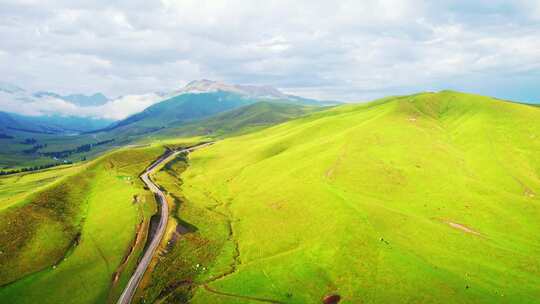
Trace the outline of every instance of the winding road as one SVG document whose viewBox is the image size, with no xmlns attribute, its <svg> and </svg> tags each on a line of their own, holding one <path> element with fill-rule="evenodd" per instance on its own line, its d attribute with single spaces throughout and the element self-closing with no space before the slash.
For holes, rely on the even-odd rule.
<svg viewBox="0 0 540 304">
<path fill-rule="evenodd" d="M 169 153 L 167 153 L 155 161 L 140 177 L 152 192 L 158 196 L 161 207 L 160 220 L 155 234 L 150 244 L 144 254 L 137 267 L 117 302 L 117 304 L 129 304 L 132 300 L 137 288 L 149 265 L 165 233 L 168 221 L 169 213 L 169 209 L 165 195 L 153 181 L 151 180 L 150 175 L 158 168 L 160 164 L 167 163 L 180 153 L 185 152 L 190 152 L 213 144 L 213 142 L 209 142 Z"/>
</svg>

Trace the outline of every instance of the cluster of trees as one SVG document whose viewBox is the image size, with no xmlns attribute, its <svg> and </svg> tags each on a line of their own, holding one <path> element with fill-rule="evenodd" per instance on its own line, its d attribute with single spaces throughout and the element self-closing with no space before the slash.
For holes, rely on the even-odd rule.
<svg viewBox="0 0 540 304">
<path fill-rule="evenodd" d="M 73 149 L 69 149 L 61 151 L 45 152 L 39 152 L 39 155 L 54 158 L 60 159 L 62 158 L 66 158 L 75 153 L 79 153 L 88 152 L 94 147 L 107 144 L 113 142 L 114 138 L 109 140 L 106 140 L 91 144 L 85 144 L 77 147 Z M 33 144 L 32 148 L 26 149 L 21 152 L 28 154 L 33 154 L 38 153 L 39 150 L 47 147 L 47 144 L 40 144 L 33 138 L 27 138 L 21 143 L 26 144 Z"/>
<path fill-rule="evenodd" d="M 55 163 L 42 165 L 30 167 L 20 168 L 22 169 L 7 170 L 9 171 L 0 170 L 0 176 L 2 176 L 14 174 L 24 172 L 28 172 L 40 170 L 49 168 L 62 165 L 68 164 L 72 164 L 72 162 L 67 160 L 64 161 L 59 163 Z"/>
<path fill-rule="evenodd" d="M 106 140 L 91 144 L 85 144 L 72 149 L 65 150 L 56 152 L 37 152 L 41 149 L 47 147 L 47 144 L 40 144 L 33 138 L 27 138 L 21 143 L 24 144 L 33 145 L 32 148 L 27 149 L 22 151 L 27 154 L 33 154 L 37 153 L 42 156 L 51 157 L 58 159 L 64 159 L 70 156 L 75 153 L 79 153 L 88 152 L 94 147 L 103 145 L 108 144 L 114 141 L 114 139 Z M 34 171 L 41 170 L 53 167 L 66 164 L 70 164 L 74 163 L 70 160 L 63 160 L 63 161 L 54 163 L 17 169 L 9 170 L 0 170 L 0 176 L 9 175 L 24 172 L 29 172 Z M 86 157 L 82 155 L 81 160 L 85 162 Z"/>
<path fill-rule="evenodd" d="M 37 140 L 33 138 L 27 138 L 21 143 L 23 144 L 32 145 L 37 143 Z"/>
<path fill-rule="evenodd" d="M 32 146 L 32 148 L 27 149 L 23 150 L 23 153 L 28 154 L 33 154 L 35 153 L 40 149 L 44 148 L 48 145 L 46 144 L 36 144 Z"/>
<path fill-rule="evenodd" d="M 48 145 L 44 144 L 38 144 L 37 140 L 34 138 L 26 138 L 25 140 L 20 143 L 22 144 L 29 145 L 33 145 L 32 148 L 26 149 L 22 151 L 23 153 L 28 154 L 33 154 L 35 153 L 40 149 L 44 148 Z"/>
<path fill-rule="evenodd" d="M 86 144 L 78 147 L 74 149 L 70 149 L 61 151 L 49 152 L 44 152 L 40 153 L 40 155 L 49 157 L 58 158 L 66 158 L 70 156 L 71 154 L 78 153 L 88 152 L 94 147 L 104 145 L 110 143 L 114 141 L 114 139 L 109 139 L 111 140 L 107 140 L 92 144 Z"/>
<path fill-rule="evenodd" d="M 0 133 L 0 139 L 12 139 L 15 137 L 2 133 Z"/>
</svg>

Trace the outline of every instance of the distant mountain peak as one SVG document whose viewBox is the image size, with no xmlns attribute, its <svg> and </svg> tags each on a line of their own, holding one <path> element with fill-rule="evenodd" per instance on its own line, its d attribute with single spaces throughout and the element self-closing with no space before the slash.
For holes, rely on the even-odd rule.
<svg viewBox="0 0 540 304">
<path fill-rule="evenodd" d="M 95 93 L 90 95 L 80 94 L 72 94 L 63 96 L 59 94 L 52 92 L 42 91 L 38 91 L 40 92 L 33 93 L 32 96 L 38 98 L 53 98 L 60 99 L 75 105 L 83 107 L 99 106 L 105 104 L 110 100 L 106 96 L 101 93 Z"/>
<path fill-rule="evenodd" d="M 181 91 L 185 93 L 203 93 L 219 91 L 233 92 L 238 93 L 243 93 L 235 87 L 237 86 L 227 84 L 223 82 L 218 81 L 214 81 L 206 79 L 202 79 L 200 80 L 195 80 L 188 83 Z"/>
<path fill-rule="evenodd" d="M 323 101 L 291 95 L 282 92 L 278 89 L 267 85 L 260 86 L 254 85 L 243 85 L 229 84 L 224 82 L 205 79 L 190 81 L 184 88 L 172 92 L 167 96 L 172 97 L 184 94 L 192 94 L 211 93 L 220 91 L 237 94 L 248 98 L 271 101 L 288 102 L 298 104 L 324 106 L 340 104 L 339 102 L 331 101 Z"/>
<path fill-rule="evenodd" d="M 220 81 L 216 81 L 205 79 L 195 80 L 188 83 L 184 88 L 176 93 L 206 93 L 220 91 L 235 93 L 246 96 L 256 98 L 282 99 L 286 99 L 287 95 L 281 92 L 277 89 L 270 86 L 241 85 L 228 84 Z"/>
</svg>

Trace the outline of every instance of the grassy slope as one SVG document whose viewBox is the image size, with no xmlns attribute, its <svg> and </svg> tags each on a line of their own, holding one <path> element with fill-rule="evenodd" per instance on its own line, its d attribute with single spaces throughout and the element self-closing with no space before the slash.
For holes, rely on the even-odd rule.
<svg viewBox="0 0 540 304">
<path fill-rule="evenodd" d="M 103 130 L 110 136 L 126 138 L 148 135 L 163 128 L 186 123 L 192 121 L 198 120 L 229 110 L 247 105 L 257 101 L 236 94 L 223 92 L 215 92 L 213 93 L 191 94 L 185 94 L 179 95 L 153 105 L 143 111 L 118 122 Z"/>
<path fill-rule="evenodd" d="M 187 159 L 183 154 L 174 159 L 153 176 L 153 180 L 168 192 L 169 200 L 172 204 L 168 230 L 173 232 L 166 236 L 166 241 L 161 250 L 159 259 L 154 261 L 153 270 L 147 273 L 134 300 L 134 303 L 151 303 L 165 301 L 171 303 L 183 303 L 193 296 L 191 292 L 194 286 L 203 283 L 212 277 L 231 270 L 227 258 L 234 258 L 234 245 L 229 241 L 230 233 L 230 223 L 227 216 L 221 214 L 216 210 L 209 210 L 196 205 L 185 199 L 179 190 L 182 183 L 180 176 L 188 166 Z M 208 264 L 212 264 L 212 270 L 207 268 Z M 217 261 L 220 255 L 223 262 Z"/>
<path fill-rule="evenodd" d="M 32 148 L 32 145 L 25 145 L 20 143 L 26 138 L 39 137 L 37 138 L 43 139 L 51 137 L 51 135 L 39 135 L 21 132 L 13 132 L 9 135 L 15 138 L 4 138 L 0 139 L 0 170 L 6 168 L 15 168 L 29 166 L 42 165 L 55 162 L 48 158 L 42 157 L 37 157 L 34 155 L 27 155 L 21 151 Z"/>
<path fill-rule="evenodd" d="M 33 138 L 37 140 L 37 144 L 48 145 L 44 148 L 40 149 L 40 152 L 57 152 L 76 148 L 86 144 L 94 144 L 100 141 L 112 139 L 113 137 L 101 134 L 93 135 L 88 135 L 68 136 L 62 135 L 40 134 L 16 131 L 11 131 L 9 134 L 15 138 L 8 139 L 0 139 L 0 170 L 5 168 L 10 169 L 57 163 L 62 160 L 55 160 L 49 157 L 41 156 L 37 154 L 27 154 L 22 151 L 30 149 L 34 146 L 21 143 L 26 139 Z M 84 157 L 91 158 L 103 153 L 105 150 L 109 150 L 113 146 L 127 143 L 120 137 L 117 141 L 103 146 L 94 147 L 90 152 L 72 154 L 68 159 L 74 162 L 78 162 Z"/>
<path fill-rule="evenodd" d="M 15 278 L 34 272 L 35 273 L 0 289 L 0 302 L 13 303 L 84 303 L 105 302 L 109 296 L 113 275 L 122 262 L 134 238 L 136 229 L 143 219 L 143 213 L 147 219 L 154 207 L 152 195 L 143 190 L 143 186 L 137 176 L 164 150 L 160 147 L 147 147 L 149 148 L 122 150 L 108 154 L 89 164 L 85 170 L 57 182 L 46 189 L 40 190 L 16 206 L 0 212 L 0 224 L 2 231 L 0 242 L 4 254 L 10 252 L 1 268 L 3 280 L 11 281 Z M 80 232 L 80 238 L 77 245 L 70 250 L 58 266 L 50 267 L 64 256 Z M 139 243 L 131 259 L 137 256 L 141 249 Z M 139 203 L 133 204 L 135 194 Z M 126 277 L 122 276 L 120 280 L 125 283 Z M 130 263 L 131 270 L 134 265 Z"/>
<path fill-rule="evenodd" d="M 31 193 L 43 187 L 46 187 L 58 179 L 66 175 L 76 172 L 79 168 L 79 166 L 74 166 L 68 165 L 44 170 L 37 172 L 28 172 L 0 177 L 0 210 L 4 209 L 18 202 L 20 202 Z"/>
<path fill-rule="evenodd" d="M 540 297 L 540 201 L 537 194 L 540 185 L 540 112 L 537 108 L 493 100 L 485 97 L 448 92 L 382 100 L 366 105 L 345 105 L 241 137 L 227 139 L 211 147 L 191 154 L 191 165 L 183 175 L 182 191 L 187 200 L 199 210 L 215 210 L 227 215 L 233 227 L 229 246 L 238 246 L 239 257 L 234 261 L 228 249 L 223 249 L 218 257 L 201 266 L 213 271 L 228 263 L 236 270 L 209 283 L 210 289 L 243 296 L 252 296 L 294 303 L 315 303 L 328 293 L 340 293 L 346 303 L 446 302 L 463 303 L 533 303 Z M 199 285 L 193 303 L 239 303 L 243 300 L 210 292 Z M 192 217 L 190 224 L 201 227 L 206 239 L 221 233 L 208 228 L 207 219 Z M 469 227 L 480 235 L 457 228 L 457 224 Z"/>
<path fill-rule="evenodd" d="M 266 102 L 257 102 L 257 103 L 222 113 L 203 120 L 175 127 L 171 127 L 163 130 L 156 133 L 157 136 L 162 137 L 194 135 L 206 135 L 210 134 L 214 137 L 218 137 L 226 135 L 229 136 L 236 134 L 250 132 L 295 118 L 324 108 L 319 107 L 295 105 L 291 104 Z"/>
</svg>

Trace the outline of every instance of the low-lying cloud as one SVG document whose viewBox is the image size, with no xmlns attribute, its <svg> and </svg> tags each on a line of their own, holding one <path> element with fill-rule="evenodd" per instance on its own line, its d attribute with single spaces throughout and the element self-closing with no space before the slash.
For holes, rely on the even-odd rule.
<svg viewBox="0 0 540 304">
<path fill-rule="evenodd" d="M 165 98 L 157 93 L 152 93 L 137 95 L 128 95 L 119 97 L 99 106 L 79 106 L 60 98 L 48 96 L 40 97 L 35 97 L 25 92 L 17 94 L 8 94 L 4 92 L 0 92 L 0 103 L 2 106 L 1 111 L 16 113 L 29 116 L 57 115 L 66 116 L 76 116 L 100 119 L 115 120 L 123 119 L 132 114 L 138 113 L 151 105 Z"/>
</svg>

